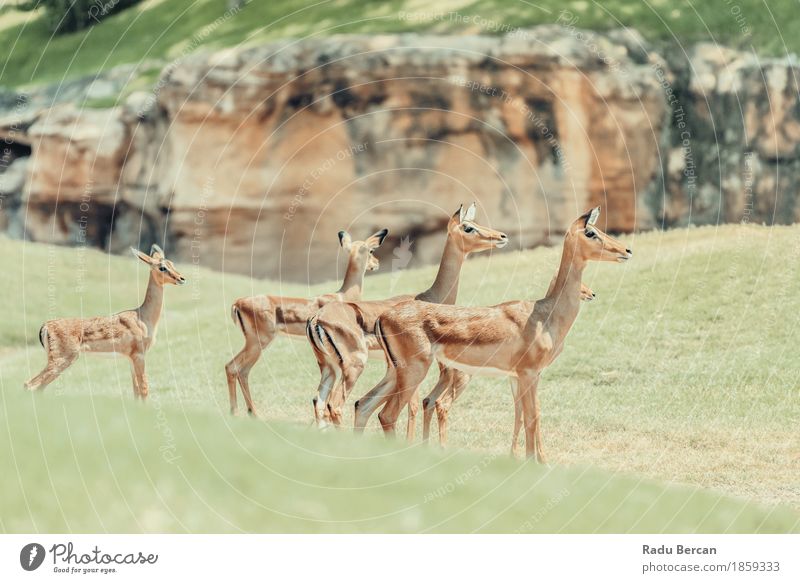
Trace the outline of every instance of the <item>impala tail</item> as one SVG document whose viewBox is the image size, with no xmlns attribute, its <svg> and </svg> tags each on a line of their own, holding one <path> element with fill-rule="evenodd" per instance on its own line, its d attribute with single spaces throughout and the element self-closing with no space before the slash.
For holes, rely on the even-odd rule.
<svg viewBox="0 0 800 583">
<path fill-rule="evenodd" d="M 47 328 L 45 323 L 44 325 L 42 325 L 38 333 L 40 342 L 42 346 L 46 351 L 47 349 Z"/>
<path fill-rule="evenodd" d="M 239 327 L 244 334 L 246 332 L 245 327 L 244 320 L 242 316 L 240 307 L 238 305 L 238 300 L 231 306 L 231 316 L 233 323 Z"/>
<path fill-rule="evenodd" d="M 315 315 L 308 319 L 306 325 L 306 334 L 310 344 L 311 344 L 313 350 L 320 356 L 324 358 L 328 353 L 324 346 L 323 336 L 325 333 L 318 321 L 318 317 Z"/>
</svg>

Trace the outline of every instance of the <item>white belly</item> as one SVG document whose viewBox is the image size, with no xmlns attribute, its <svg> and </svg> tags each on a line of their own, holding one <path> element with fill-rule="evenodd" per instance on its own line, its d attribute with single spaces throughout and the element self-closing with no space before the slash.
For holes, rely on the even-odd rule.
<svg viewBox="0 0 800 583">
<path fill-rule="evenodd" d="M 114 358 L 127 357 L 127 355 L 120 353 L 116 352 L 104 351 L 98 351 L 86 350 L 82 349 L 80 353 L 85 354 L 92 356 L 94 358 Z"/>
<path fill-rule="evenodd" d="M 447 357 L 444 353 L 442 346 L 434 345 L 433 352 L 435 358 L 441 363 L 450 368 L 456 369 L 473 376 L 484 376 L 501 377 L 514 376 L 513 372 L 492 367 L 484 366 L 474 366 L 458 362 Z"/>
</svg>

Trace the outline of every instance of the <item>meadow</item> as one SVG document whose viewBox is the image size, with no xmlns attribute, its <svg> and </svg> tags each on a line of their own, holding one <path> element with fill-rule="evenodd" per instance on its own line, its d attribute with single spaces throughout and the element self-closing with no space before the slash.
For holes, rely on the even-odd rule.
<svg viewBox="0 0 800 583">
<path fill-rule="evenodd" d="M 230 417 L 223 366 L 242 346 L 241 334 L 230 320 L 230 303 L 239 296 L 260 293 L 308 296 L 337 288 L 336 282 L 312 286 L 255 280 L 178 264 L 189 285 L 168 290 L 158 341 L 147 357 L 152 399 L 145 405 L 134 402 L 127 361 L 84 356 L 41 394 L 26 394 L 22 382 L 43 367 L 44 353 L 36 336 L 42 321 L 53 317 L 108 314 L 138 305 L 146 286 L 147 271 L 134 257 L 116 257 L 81 248 L 62 248 L 0 239 L 6 294 L 0 309 L 0 467 L 0 527 L 1 531 L 352 532 L 800 532 L 800 410 L 796 316 L 800 311 L 800 227 L 736 226 L 676 230 L 623 236 L 635 253 L 628 264 L 593 264 L 583 279 L 598 294 L 595 302 L 584 304 L 560 359 L 546 371 L 540 384 L 545 448 L 550 464 L 543 466 L 508 457 L 513 408 L 505 379 L 476 378 L 452 410 L 449 449 L 384 440 L 374 418 L 367 435 L 357 439 L 348 430 L 320 432 L 311 426 L 311 402 L 318 379 L 317 366 L 304 341 L 279 339 L 269 348 L 249 378 L 263 418 Z M 459 303 L 475 305 L 542 296 L 556 268 L 560 248 L 541 248 L 474 257 L 464 266 Z M 425 289 L 435 274 L 434 266 L 391 273 L 385 260 L 380 272 L 367 278 L 365 294 L 370 299 Z M 382 376 L 383 364 L 371 361 L 354 393 L 360 397 Z"/>
</svg>

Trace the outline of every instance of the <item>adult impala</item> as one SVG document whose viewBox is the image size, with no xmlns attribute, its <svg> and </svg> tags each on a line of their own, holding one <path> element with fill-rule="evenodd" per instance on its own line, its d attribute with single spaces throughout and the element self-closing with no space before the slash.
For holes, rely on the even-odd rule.
<svg viewBox="0 0 800 583">
<path fill-rule="evenodd" d="M 434 409 L 437 416 L 437 422 L 440 446 L 445 447 L 447 443 L 448 420 L 449 410 L 467 386 L 471 378 L 469 375 L 463 373 L 454 379 L 452 386 L 446 386 L 441 382 L 437 383 L 433 390 L 423 401 L 423 441 L 428 443 L 430 432 L 430 426 Z M 514 404 L 514 426 L 511 444 L 511 452 L 513 456 L 517 456 L 517 446 L 523 418 L 521 402 L 517 398 L 517 384 L 510 380 L 511 393 Z M 587 286 L 581 283 L 580 299 L 585 302 L 593 301 L 597 295 Z M 546 295 L 550 294 L 556 282 L 556 276 L 553 276 Z"/>
<path fill-rule="evenodd" d="M 52 382 L 77 359 L 81 353 L 115 353 L 127 356 L 131 362 L 134 396 L 144 400 L 148 397 L 149 387 L 145 371 L 145 354 L 155 341 L 159 321 L 162 314 L 164 285 L 184 285 L 186 280 L 165 257 L 161 247 L 153 244 L 150 256 L 132 248 L 133 254 L 150 267 L 150 276 L 144 300 L 140 307 L 104 317 L 59 319 L 48 321 L 40 328 L 39 339 L 47 354 L 47 363 L 40 373 L 25 383 L 26 388 L 32 391 L 42 389 Z"/>
<path fill-rule="evenodd" d="M 467 256 L 472 253 L 505 246 L 508 241 L 506 234 L 475 223 L 476 206 L 474 202 L 465 212 L 462 205 L 450 218 L 447 225 L 447 237 L 436 278 L 430 288 L 416 296 L 406 295 L 394 297 L 386 300 L 339 303 L 329 303 L 308 321 L 307 334 L 320 366 L 321 379 L 313 402 L 315 418 L 320 425 L 325 425 L 327 417 L 337 425 L 341 423 L 342 413 L 341 408 L 364 369 L 370 354 L 384 356 L 373 335 L 375 321 L 383 312 L 400 303 L 414 299 L 433 304 L 454 304 L 457 298 L 461 268 Z M 408 436 L 413 435 L 417 404 L 415 400 L 409 404 Z M 450 371 L 441 370 L 441 375 L 449 375 Z M 449 376 L 444 376 L 445 381 L 449 384 Z"/>
<path fill-rule="evenodd" d="M 373 253 L 383 242 L 388 233 L 388 229 L 383 229 L 363 241 L 353 241 L 347 232 L 339 231 L 340 246 L 348 255 L 348 262 L 343 282 L 339 290 L 334 293 L 322 295 L 312 299 L 263 295 L 240 298 L 234 302 L 231 311 L 232 320 L 241 330 L 245 338 L 245 346 L 225 366 L 228 386 L 231 414 L 237 414 L 237 380 L 241 388 L 248 412 L 256 416 L 256 411 L 249 388 L 249 373 L 264 351 L 277 335 L 304 336 L 307 320 L 326 304 L 333 301 L 355 301 L 361 298 L 365 271 L 373 271 L 379 268 L 379 262 Z"/>
<path fill-rule="evenodd" d="M 522 405 L 526 441 L 526 455 L 544 461 L 540 430 L 540 416 L 537 389 L 541 372 L 554 361 L 563 349 L 565 339 L 578 313 L 582 274 L 589 261 L 625 262 L 632 256 L 631 250 L 596 227 L 601 207 L 596 207 L 574 221 L 565 235 L 561 260 L 554 285 L 544 298 L 535 302 L 525 301 L 508 302 L 490 307 L 462 307 L 406 302 L 382 314 L 376 323 L 375 334 L 390 363 L 384 379 L 356 404 L 355 428 L 362 432 L 371 414 L 384 402 L 379 418 L 385 432 L 393 433 L 399 412 L 415 395 L 433 360 L 468 374 L 511 376 L 517 383 L 516 398 Z"/>
</svg>

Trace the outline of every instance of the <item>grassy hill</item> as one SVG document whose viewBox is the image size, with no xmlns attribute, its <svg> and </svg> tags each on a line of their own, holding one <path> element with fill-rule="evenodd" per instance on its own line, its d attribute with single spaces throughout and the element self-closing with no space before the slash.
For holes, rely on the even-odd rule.
<svg viewBox="0 0 800 583">
<path fill-rule="evenodd" d="M 752 46 L 763 54 L 781 55 L 800 51 L 800 39 L 792 33 L 800 24 L 800 15 L 792 2 L 766 3 L 761 0 L 738 0 L 734 2 L 714 2 L 613 0 L 606 2 L 587 2 L 583 0 L 540 0 L 535 3 L 503 0 L 447 0 L 434 3 L 406 0 L 375 2 L 367 0 L 331 0 L 311 3 L 301 0 L 251 1 L 240 11 L 227 14 L 227 0 L 145 0 L 140 4 L 122 12 L 85 31 L 53 37 L 42 22 L 40 13 L 19 13 L 11 2 L 0 9 L 0 41 L 6 49 L 0 70 L 0 86 L 14 87 L 62 80 L 100 71 L 118 64 L 177 59 L 193 51 L 289 37 L 300 37 L 359 32 L 368 33 L 423 31 L 457 34 L 470 33 L 496 34 L 509 29 L 556 22 L 563 9 L 577 17 L 576 26 L 589 29 L 604 29 L 634 26 L 649 40 L 669 40 L 684 44 L 702 40 L 748 48 Z M 158 67 L 144 71 L 144 81 L 152 81 L 159 71 Z"/>
<path fill-rule="evenodd" d="M 158 342 L 147 358 L 152 397 L 147 407 L 133 401 L 127 361 L 84 357 L 42 394 L 26 394 L 21 384 L 45 363 L 36 333 L 43 319 L 109 313 L 139 304 L 147 274 L 134 258 L 107 256 L 91 250 L 57 248 L 0 239 L 7 293 L 0 309 L 1 464 L 6 478 L 0 481 L 0 528 L 9 531 L 382 531 L 743 532 L 800 530 L 800 456 L 797 340 L 799 227 L 726 226 L 629 236 L 635 259 L 624 265 L 593 265 L 584 276 L 599 298 L 583 307 L 563 354 L 542 379 L 543 436 L 552 466 L 521 463 L 507 457 L 513 409 L 505 380 L 476 378 L 451 414 L 450 448 L 445 451 L 383 441 L 375 422 L 362 440 L 338 431 L 319 433 L 309 426 L 317 368 L 304 342 L 281 339 L 272 345 L 250 376 L 265 421 L 229 417 L 223 365 L 242 346 L 241 335 L 228 318 L 231 300 L 258 292 L 308 295 L 336 287 L 271 284 L 179 265 L 190 284 L 169 290 Z M 459 303 L 484 304 L 522 297 L 541 297 L 558 262 L 557 248 L 478 257 L 466 264 Z M 369 277 L 366 294 L 372 298 L 422 289 L 433 279 L 433 267 Z M 382 374 L 381 365 L 372 362 L 354 393 L 364 394 Z"/>
</svg>

